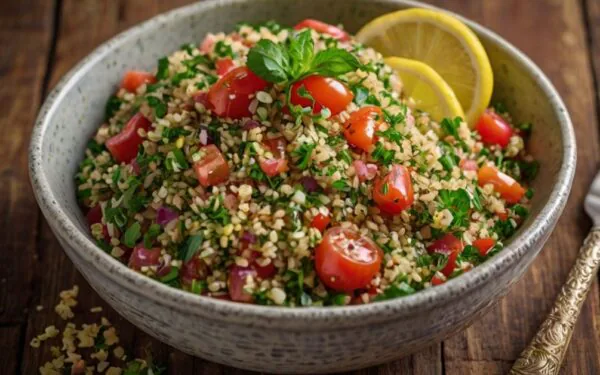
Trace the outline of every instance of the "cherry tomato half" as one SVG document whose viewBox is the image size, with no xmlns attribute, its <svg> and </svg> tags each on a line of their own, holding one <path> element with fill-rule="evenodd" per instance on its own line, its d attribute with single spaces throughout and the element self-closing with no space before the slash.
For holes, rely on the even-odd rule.
<svg viewBox="0 0 600 375">
<path fill-rule="evenodd" d="M 511 127 L 502 117 L 495 113 L 490 111 L 486 111 L 481 116 L 476 126 L 476 129 L 480 135 L 484 144 L 491 145 L 498 145 L 503 148 L 507 146 L 513 134 L 513 130 Z"/>
<path fill-rule="evenodd" d="M 388 214 L 395 215 L 400 213 L 413 204 L 414 198 L 412 183 L 408 169 L 404 166 L 395 164 L 391 168 L 390 172 L 386 176 L 377 178 L 374 183 L 373 188 L 373 199 L 381 211 Z"/>
<path fill-rule="evenodd" d="M 121 87 L 130 92 L 135 93 L 138 88 L 139 87 L 144 84 L 153 83 L 157 81 L 154 75 L 150 73 L 142 71 L 128 71 L 124 76 L 121 83 Z"/>
<path fill-rule="evenodd" d="M 218 76 L 222 76 L 224 75 L 235 68 L 235 64 L 231 58 L 221 58 L 216 61 L 215 66 L 216 64 L 216 69 Z"/>
<path fill-rule="evenodd" d="M 324 215 L 320 213 L 319 212 L 312 220 L 310 226 L 319 230 L 322 234 L 324 231 L 330 223 L 331 219 L 328 215 Z"/>
<path fill-rule="evenodd" d="M 290 101 L 294 106 L 308 107 L 312 107 L 314 115 L 320 113 L 324 107 L 328 108 L 333 116 L 338 114 L 344 110 L 353 99 L 353 94 L 351 90 L 346 87 L 343 83 L 333 78 L 316 75 L 311 75 L 294 83 L 291 88 Z M 299 90 L 302 86 L 313 99 L 301 96 L 302 91 Z"/>
<path fill-rule="evenodd" d="M 214 145 L 209 145 L 199 149 L 203 154 L 202 158 L 194 163 L 193 167 L 196 173 L 197 178 L 201 185 L 205 187 L 217 185 L 227 181 L 229 177 L 229 167 L 227 162 L 218 148 Z"/>
<path fill-rule="evenodd" d="M 336 39 L 343 41 L 346 41 L 350 39 L 349 34 L 337 27 L 317 20 L 311 19 L 306 19 L 294 26 L 294 30 L 300 30 L 305 28 L 309 28 L 314 30 L 320 33 L 328 34 Z"/>
<path fill-rule="evenodd" d="M 478 182 L 481 187 L 487 184 L 491 184 L 494 186 L 494 190 L 498 192 L 503 199 L 512 204 L 518 203 L 522 198 L 525 193 L 525 189 L 514 179 L 508 175 L 491 166 L 482 166 L 478 172 Z"/>
<path fill-rule="evenodd" d="M 249 96 L 267 87 L 268 83 L 259 77 L 246 67 L 245 66 L 235 68 L 227 73 L 222 77 L 209 89 L 207 99 L 211 110 L 219 117 L 228 117 L 234 119 L 238 119 L 251 116 L 249 106 L 252 100 Z"/>
<path fill-rule="evenodd" d="M 373 146 L 377 139 L 375 133 L 379 128 L 383 122 L 382 112 L 380 108 L 376 106 L 366 106 L 352 113 L 344 125 L 344 136 L 349 144 L 369 153 L 373 148 Z"/>
<path fill-rule="evenodd" d="M 464 246 L 461 240 L 460 240 L 452 234 L 449 233 L 436 240 L 430 245 L 426 248 L 429 253 L 438 253 L 445 254 L 448 260 L 446 265 L 441 271 L 446 277 L 450 276 L 456 267 L 456 260 L 459 254 L 463 251 Z"/>
<path fill-rule="evenodd" d="M 148 131 L 152 123 L 140 113 L 136 113 L 128 122 L 121 131 L 120 133 L 112 137 L 106 141 L 106 146 L 116 161 L 120 163 L 124 162 L 128 163 L 137 156 L 139 146 L 141 145 L 144 139 L 138 134 L 138 129 L 142 129 Z"/>
<path fill-rule="evenodd" d="M 286 142 L 283 137 L 278 137 L 280 138 L 269 139 L 263 142 L 263 144 L 274 156 L 270 158 L 262 158 L 259 160 L 259 164 L 264 173 L 269 177 L 273 177 L 288 170 L 288 162 L 285 154 Z"/>
<path fill-rule="evenodd" d="M 337 291 L 351 291 L 361 288 L 367 287 L 375 275 L 379 272 L 383 255 L 382 250 L 370 239 L 353 230 L 338 227 L 334 227 L 326 231 L 321 242 L 315 251 L 315 269 L 321 281 L 328 287 Z"/>
<path fill-rule="evenodd" d="M 479 251 L 482 256 L 486 256 L 489 251 L 495 246 L 496 242 L 494 239 L 490 238 L 484 238 L 480 239 L 474 240 L 472 245 L 479 250 Z"/>
</svg>

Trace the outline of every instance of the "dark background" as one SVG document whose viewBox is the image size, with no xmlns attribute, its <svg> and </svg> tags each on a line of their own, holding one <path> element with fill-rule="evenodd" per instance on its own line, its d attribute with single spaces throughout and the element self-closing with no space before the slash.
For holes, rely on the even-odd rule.
<svg viewBox="0 0 600 375">
<path fill-rule="evenodd" d="M 51 323 L 61 327 L 65 324 L 52 312 L 60 291 L 78 283 L 81 289 L 75 323 L 98 321 L 100 315 L 89 313 L 91 306 L 104 306 L 104 314 L 119 328 L 122 346 L 141 356 L 149 349 L 156 360 L 169 366 L 168 374 L 194 373 L 205 374 L 248 374 L 244 371 L 228 368 L 188 356 L 151 338 L 122 319 L 94 293 L 64 254 L 36 205 L 27 176 L 27 149 L 33 121 L 44 97 L 62 75 L 100 43 L 132 25 L 191 0 L 25 0 L 17 1 L 1 0 L 0 6 L 0 203 L 0 374 L 36 374 L 40 365 L 51 359 L 49 343 L 38 350 L 29 347 L 29 341 Z M 590 224 L 582 209 L 583 198 L 599 164 L 598 109 L 598 81 L 600 77 L 600 0 L 429 0 L 434 4 L 457 12 L 494 30 L 528 54 L 550 78 L 566 102 L 575 125 L 578 144 L 578 167 L 570 200 L 555 231 L 544 249 L 519 283 L 486 315 L 466 330 L 422 352 L 379 367 L 355 372 L 353 374 L 489 374 L 506 373 L 519 353 L 527 344 L 546 315 L 571 266 Z M 563 370 L 563 374 L 600 374 L 600 294 L 596 281 L 583 308 Z M 44 310 L 37 312 L 36 305 L 44 305 Z"/>
</svg>

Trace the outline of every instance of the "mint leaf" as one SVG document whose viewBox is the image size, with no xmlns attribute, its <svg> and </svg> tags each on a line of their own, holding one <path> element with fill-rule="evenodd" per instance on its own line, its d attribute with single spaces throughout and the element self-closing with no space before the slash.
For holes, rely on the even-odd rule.
<svg viewBox="0 0 600 375">
<path fill-rule="evenodd" d="M 185 262 L 189 261 L 199 250 L 202 244 L 203 240 L 203 236 L 199 233 L 188 238 L 184 245 L 180 248 L 179 253 L 179 258 Z"/>
<path fill-rule="evenodd" d="M 136 222 L 133 224 L 128 228 L 124 234 L 123 238 L 123 242 L 126 246 L 131 248 L 135 247 L 137 241 L 141 236 L 141 226 L 139 222 Z"/>
<path fill-rule="evenodd" d="M 357 69 L 362 65 L 355 56 L 349 52 L 345 50 L 337 48 L 333 48 L 321 51 L 317 54 L 312 62 L 311 72 L 330 77 L 336 77 Z"/>
<path fill-rule="evenodd" d="M 158 68 L 156 76 L 157 81 L 158 80 L 162 80 L 168 77 L 169 67 L 169 62 L 167 57 L 164 57 L 158 60 Z"/>
<path fill-rule="evenodd" d="M 275 43 L 269 40 L 262 39 L 249 51 L 247 59 L 247 64 L 250 69 L 260 77 L 270 82 L 277 83 L 287 81 L 290 68 L 289 63 L 289 55 L 287 50 L 283 45 Z"/>
<path fill-rule="evenodd" d="M 310 30 L 307 29 L 295 35 L 294 37 L 290 38 L 290 44 L 288 50 L 291 67 L 291 75 L 294 77 L 299 77 L 309 70 L 314 56 L 314 45 Z"/>
</svg>

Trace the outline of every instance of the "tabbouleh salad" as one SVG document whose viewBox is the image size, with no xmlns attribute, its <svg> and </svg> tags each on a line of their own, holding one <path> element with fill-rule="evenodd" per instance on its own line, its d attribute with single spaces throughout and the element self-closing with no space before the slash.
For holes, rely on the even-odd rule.
<svg viewBox="0 0 600 375">
<path fill-rule="evenodd" d="M 475 267 L 498 252 L 528 214 L 528 203 L 534 192 L 525 186 L 534 176 L 539 165 L 524 151 L 531 124 L 516 125 L 501 104 L 488 109 L 472 127 L 457 117 L 436 122 L 402 94 L 402 83 L 378 52 L 356 42 L 344 29 L 307 19 L 291 29 L 270 21 L 261 25 L 240 24 L 233 33 L 208 34 L 200 45 L 190 44 L 159 60 L 155 72 L 127 71 L 117 92 L 108 100 L 105 119 L 88 146 L 76 177 L 77 194 L 99 247 L 138 272 L 173 287 L 216 298 L 267 305 L 310 306 L 360 304 L 408 295 L 443 283 Z"/>
</svg>

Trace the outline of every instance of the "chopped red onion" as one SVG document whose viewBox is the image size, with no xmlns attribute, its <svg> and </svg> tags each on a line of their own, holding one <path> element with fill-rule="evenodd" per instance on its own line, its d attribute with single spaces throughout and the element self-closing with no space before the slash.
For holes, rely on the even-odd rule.
<svg viewBox="0 0 600 375">
<path fill-rule="evenodd" d="M 305 176 L 301 178 L 301 182 L 306 192 L 311 193 L 318 191 L 320 187 L 317 182 L 313 177 L 307 176 Z"/>
<path fill-rule="evenodd" d="M 249 120 L 244 123 L 243 128 L 245 130 L 250 130 L 254 128 L 256 128 L 260 126 L 260 124 L 258 121 L 254 120 Z"/>
<path fill-rule="evenodd" d="M 208 143 L 208 133 L 206 129 L 201 129 L 199 136 L 200 143 L 203 145 L 207 145 Z"/>
<path fill-rule="evenodd" d="M 166 225 L 173 220 L 177 219 L 179 215 L 178 214 L 178 213 L 167 207 L 163 206 L 162 205 L 159 209 L 158 207 L 156 221 L 159 225 L 164 226 Z"/>
<path fill-rule="evenodd" d="M 250 232 L 246 231 L 245 231 L 241 237 L 241 240 L 247 243 L 251 244 L 255 243 L 257 239 L 255 235 Z"/>
</svg>

